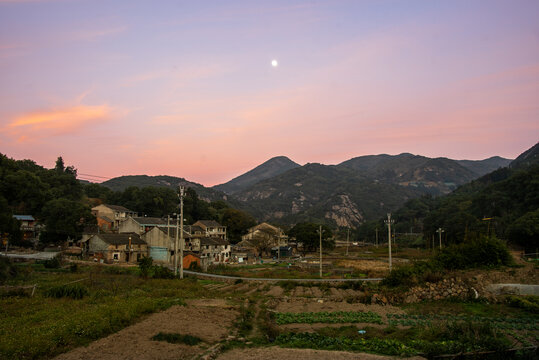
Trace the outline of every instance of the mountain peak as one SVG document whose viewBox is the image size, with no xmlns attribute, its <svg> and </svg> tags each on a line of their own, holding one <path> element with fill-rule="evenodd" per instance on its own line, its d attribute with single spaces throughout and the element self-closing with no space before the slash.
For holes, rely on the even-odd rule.
<svg viewBox="0 0 539 360">
<path fill-rule="evenodd" d="M 226 183 L 214 186 L 213 188 L 228 194 L 232 194 L 245 189 L 263 180 L 265 180 L 281 174 L 289 170 L 301 166 L 285 156 L 277 156 L 268 160 L 251 170 L 233 179 Z"/>
</svg>

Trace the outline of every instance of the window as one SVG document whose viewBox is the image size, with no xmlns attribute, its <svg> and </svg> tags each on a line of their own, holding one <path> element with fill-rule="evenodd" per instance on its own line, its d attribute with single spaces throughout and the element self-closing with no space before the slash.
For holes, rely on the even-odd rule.
<svg viewBox="0 0 539 360">
<path fill-rule="evenodd" d="M 113 253 L 113 260 L 118 261 L 120 257 L 120 253 Z"/>
</svg>

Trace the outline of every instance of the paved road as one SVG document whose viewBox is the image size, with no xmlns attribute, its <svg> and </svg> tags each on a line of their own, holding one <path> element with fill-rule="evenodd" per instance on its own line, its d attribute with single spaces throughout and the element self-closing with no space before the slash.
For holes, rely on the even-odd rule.
<svg viewBox="0 0 539 360">
<path fill-rule="evenodd" d="M 57 254 L 58 256 L 59 252 L 40 252 L 28 254 L 16 253 L 10 253 L 0 252 L 0 256 L 5 256 L 11 258 L 29 259 L 42 260 L 48 260 L 53 259 Z"/>
<path fill-rule="evenodd" d="M 347 279 L 299 279 L 265 278 L 260 278 L 242 277 L 222 275 L 213 274 L 196 272 L 187 270 L 184 270 L 184 273 L 191 275 L 221 279 L 239 280 L 248 281 L 268 281 L 272 282 L 281 281 L 311 282 L 339 282 L 362 281 L 380 281 L 384 278 L 369 278 Z"/>
</svg>

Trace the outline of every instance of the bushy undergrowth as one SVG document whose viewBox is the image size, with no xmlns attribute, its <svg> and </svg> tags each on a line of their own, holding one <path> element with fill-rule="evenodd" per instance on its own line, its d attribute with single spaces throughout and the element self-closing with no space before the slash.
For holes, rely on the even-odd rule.
<svg viewBox="0 0 539 360">
<path fill-rule="evenodd" d="M 54 258 L 46 260 L 43 263 L 45 268 L 50 269 L 56 269 L 60 268 L 61 264 L 61 260 L 59 256 L 55 256 Z"/>
<path fill-rule="evenodd" d="M 513 264 L 513 260 L 505 243 L 494 237 L 481 237 L 476 239 L 456 245 L 452 245 L 444 249 L 438 253 L 434 260 L 442 268 L 451 270 L 481 267 L 488 267 L 507 266 Z"/>
<path fill-rule="evenodd" d="M 163 266 L 157 265 L 153 265 L 153 258 L 145 256 L 138 261 L 138 265 L 140 273 L 144 278 L 165 279 L 174 279 L 174 273 L 169 269 Z"/>
<path fill-rule="evenodd" d="M 452 245 L 443 249 L 432 259 L 425 261 L 417 261 L 410 264 L 402 265 L 396 268 L 383 280 L 382 284 L 390 286 L 410 286 L 428 281 L 435 282 L 441 279 L 444 271 L 484 267 L 510 266 L 514 263 L 510 253 L 505 243 L 494 237 L 480 237 L 480 238 L 456 245 Z"/>
<path fill-rule="evenodd" d="M 511 296 L 507 297 L 507 302 L 510 306 L 523 309 L 530 313 L 539 314 L 539 296 L 529 296 L 523 297 Z"/>
<path fill-rule="evenodd" d="M 16 277 L 18 273 L 18 269 L 17 268 L 12 262 L 9 258 L 1 256 L 0 257 L 0 284 L 3 284 L 9 280 L 10 280 Z"/>
<path fill-rule="evenodd" d="M 74 284 L 70 285 L 66 285 L 58 286 L 53 287 L 46 291 L 44 295 L 47 297 L 58 298 L 68 297 L 74 299 L 81 299 L 89 294 L 88 289 L 79 284 Z"/>
</svg>

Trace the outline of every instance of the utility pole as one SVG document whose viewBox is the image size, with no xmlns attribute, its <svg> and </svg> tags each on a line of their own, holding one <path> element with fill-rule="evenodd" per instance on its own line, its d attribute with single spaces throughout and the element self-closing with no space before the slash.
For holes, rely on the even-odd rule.
<svg viewBox="0 0 539 360">
<path fill-rule="evenodd" d="M 387 220 L 383 221 L 387 224 L 388 228 L 388 235 L 389 255 L 389 270 L 391 273 L 392 269 L 392 263 L 391 244 L 391 234 L 392 236 L 391 229 L 391 224 L 395 223 L 393 219 L 391 219 L 391 215 L 389 212 L 387 215 Z"/>
<path fill-rule="evenodd" d="M 183 199 L 185 191 L 185 187 L 180 185 L 179 189 L 180 205 L 180 253 L 181 257 L 180 270 L 180 279 L 183 279 L 183 255 L 184 247 L 183 226 Z"/>
<path fill-rule="evenodd" d="M 179 224 L 179 214 L 176 214 L 176 232 L 174 248 L 174 275 L 177 276 L 178 272 L 178 244 Z"/>
<path fill-rule="evenodd" d="M 442 249 L 442 233 L 445 232 L 441 227 L 437 229 L 436 232 L 439 233 L 439 248 Z"/>
<path fill-rule="evenodd" d="M 322 264 L 322 234 L 323 230 L 322 229 L 322 225 L 320 225 L 319 229 L 320 245 L 320 277 L 321 279 L 323 275 L 322 273 L 323 269 Z"/>
<path fill-rule="evenodd" d="M 348 257 L 349 253 L 349 241 L 350 229 L 348 226 L 347 233 L 347 243 L 346 254 Z"/>
<path fill-rule="evenodd" d="M 281 229 L 277 228 L 277 249 L 278 259 L 278 263 L 280 263 L 280 230 Z"/>
</svg>

